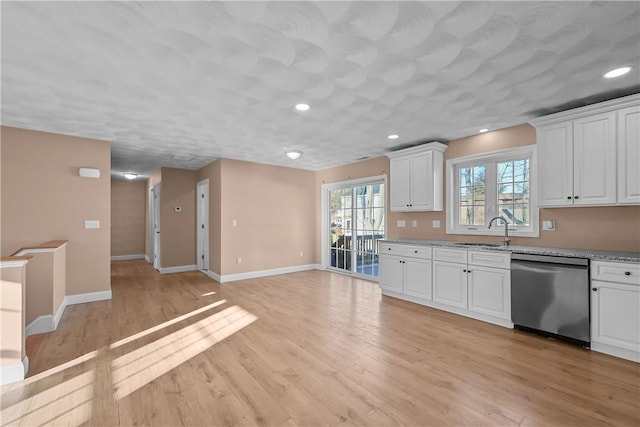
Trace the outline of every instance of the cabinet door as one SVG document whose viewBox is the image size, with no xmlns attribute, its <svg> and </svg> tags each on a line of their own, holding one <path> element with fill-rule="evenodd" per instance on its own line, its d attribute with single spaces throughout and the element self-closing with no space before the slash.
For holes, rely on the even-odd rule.
<svg viewBox="0 0 640 427">
<path fill-rule="evenodd" d="M 466 264 L 458 264 L 435 261 L 433 263 L 433 301 L 455 307 L 467 309 L 467 281 Z"/>
<path fill-rule="evenodd" d="M 615 111 L 582 118 L 574 120 L 574 205 L 612 205 L 616 203 L 616 146 Z"/>
<path fill-rule="evenodd" d="M 410 189 L 411 191 L 411 161 L 410 157 L 401 157 L 401 158 L 390 159 L 390 187 L 391 209 L 393 211 L 406 211 L 410 210 L 411 198 Z"/>
<path fill-rule="evenodd" d="M 618 183 L 617 202 L 620 204 L 640 204 L 640 113 L 640 106 L 634 106 L 623 109 L 618 112 L 618 130 L 617 141 L 618 155 L 617 159 L 618 165 Z"/>
<path fill-rule="evenodd" d="M 433 194 L 434 190 L 433 175 L 433 152 L 427 152 L 425 153 L 413 155 L 411 159 L 411 210 L 429 210 L 433 209 Z"/>
<path fill-rule="evenodd" d="M 538 171 L 538 198 L 540 207 L 551 206 L 573 206 L 573 132 L 572 121 L 547 126 L 537 129 Z"/>
<path fill-rule="evenodd" d="M 640 352 L 640 286 L 597 281 L 593 280 L 592 284 L 591 301 L 591 327 L 592 341 L 601 343 L 636 352 Z"/>
<path fill-rule="evenodd" d="M 426 300 L 432 300 L 432 276 L 431 261 L 418 259 L 405 258 L 404 269 L 404 293 L 410 296 Z"/>
<path fill-rule="evenodd" d="M 403 292 L 403 261 L 401 257 L 379 255 L 379 286 L 384 291 L 386 290 L 399 293 Z"/>
<path fill-rule="evenodd" d="M 475 312 L 509 320 L 511 319 L 510 304 L 510 295 L 511 287 L 509 270 L 483 267 L 469 267 L 470 272 L 469 277 L 469 310 Z"/>
</svg>

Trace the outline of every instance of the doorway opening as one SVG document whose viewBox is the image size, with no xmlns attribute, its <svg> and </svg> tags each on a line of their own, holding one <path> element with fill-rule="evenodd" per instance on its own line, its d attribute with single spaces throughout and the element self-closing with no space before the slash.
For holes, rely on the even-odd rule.
<svg viewBox="0 0 640 427">
<path fill-rule="evenodd" d="M 338 183 L 324 186 L 325 213 L 324 230 L 324 263 L 326 268 L 363 277 L 372 280 L 377 280 L 379 272 L 378 249 L 378 241 L 385 238 L 386 220 L 386 191 L 385 176 Z"/>
</svg>

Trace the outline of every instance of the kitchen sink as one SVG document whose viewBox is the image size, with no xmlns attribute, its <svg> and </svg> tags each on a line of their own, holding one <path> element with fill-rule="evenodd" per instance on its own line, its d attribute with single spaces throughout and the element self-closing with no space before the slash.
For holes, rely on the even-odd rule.
<svg viewBox="0 0 640 427">
<path fill-rule="evenodd" d="M 458 242 L 454 244 L 457 245 L 461 246 L 478 247 L 498 247 L 503 246 L 502 244 L 498 244 L 480 243 L 472 243 L 462 242 Z"/>
</svg>

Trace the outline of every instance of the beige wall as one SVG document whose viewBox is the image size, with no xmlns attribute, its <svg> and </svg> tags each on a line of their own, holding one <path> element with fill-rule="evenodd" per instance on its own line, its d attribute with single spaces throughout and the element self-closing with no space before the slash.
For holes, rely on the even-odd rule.
<svg viewBox="0 0 640 427">
<path fill-rule="evenodd" d="M 539 238 L 516 237 L 512 239 L 513 244 L 522 245 L 640 252 L 640 207 L 608 207 L 540 209 L 540 221 L 552 219 L 556 221 L 556 231 L 542 231 Z M 392 213 L 388 211 L 387 234 L 388 238 L 408 238 L 488 242 L 494 243 L 500 240 L 492 236 L 471 236 L 446 234 L 446 212 Z M 535 144 L 536 140 L 535 128 L 526 124 L 510 128 L 450 141 L 444 156 L 444 162 L 449 159 L 520 146 Z M 317 189 L 324 182 L 331 182 L 369 176 L 381 175 L 381 171 L 388 171 L 389 165 L 388 158 L 382 157 L 318 172 L 316 176 Z M 318 216 L 317 249 L 320 255 L 321 220 Z M 398 219 L 404 219 L 408 227 L 398 228 L 396 224 Z M 442 226 L 436 229 L 432 227 L 432 220 L 439 220 Z M 417 228 L 411 227 L 412 220 L 417 220 Z M 318 192 L 317 200 L 321 200 Z"/>
<path fill-rule="evenodd" d="M 305 170 L 260 164 L 226 159 L 220 159 L 221 182 L 220 209 L 221 264 L 218 273 L 223 275 L 311 264 L 315 261 L 315 222 L 316 206 L 314 172 Z M 242 263 L 236 264 L 237 257 L 241 257 Z M 235 218 L 237 226 L 233 227 L 232 222 Z"/>
<path fill-rule="evenodd" d="M 146 204 L 146 183 L 142 181 L 133 182 L 127 181 L 111 180 L 111 256 L 136 255 L 145 253 L 145 244 Z"/>
<path fill-rule="evenodd" d="M 68 240 L 67 253 L 68 268 L 66 294 L 70 295 L 110 290 L 110 142 L 7 127 L 1 127 L 2 229 L 1 247 L 2 255 L 7 255 L 24 246 L 36 245 L 49 240 Z M 102 175 L 97 179 L 79 177 L 78 172 L 80 167 L 98 168 Z M 97 229 L 84 229 L 84 220 L 99 220 L 101 227 Z"/>
<path fill-rule="evenodd" d="M 161 253 L 161 268 L 196 265 L 196 190 L 197 172 L 192 170 L 169 168 L 162 168 L 161 175 L 160 205 Z M 182 212 L 174 212 L 177 206 L 182 208 Z"/>
<path fill-rule="evenodd" d="M 220 274 L 221 270 L 221 210 L 221 161 L 218 160 L 198 170 L 197 180 L 209 179 L 209 270 Z"/>
</svg>

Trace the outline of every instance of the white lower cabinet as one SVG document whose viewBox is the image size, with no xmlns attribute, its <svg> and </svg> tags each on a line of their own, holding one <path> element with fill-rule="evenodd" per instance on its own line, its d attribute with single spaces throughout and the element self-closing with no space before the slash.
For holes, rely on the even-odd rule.
<svg viewBox="0 0 640 427">
<path fill-rule="evenodd" d="M 505 326 L 511 327 L 510 296 L 511 285 L 510 280 L 510 254 L 501 252 L 468 250 L 445 248 L 434 248 L 433 252 L 434 276 L 433 274 L 434 302 L 446 306 L 441 308 L 452 307 L 456 313 Z M 460 262 L 448 262 L 452 260 Z"/>
<path fill-rule="evenodd" d="M 591 349 L 638 362 L 640 362 L 640 266 L 633 264 L 593 261 L 591 268 Z"/>
<path fill-rule="evenodd" d="M 511 295 L 510 270 L 474 266 L 470 266 L 468 270 L 469 271 L 468 294 L 468 310 L 473 312 L 509 320 L 511 319 L 510 304 L 511 306 Z"/>
<path fill-rule="evenodd" d="M 467 281 L 466 264 L 461 264 L 438 261 L 433 261 L 433 267 L 434 301 L 443 304 L 454 307 L 467 309 Z"/>
<path fill-rule="evenodd" d="M 413 301 L 420 302 L 431 300 L 432 296 L 431 248 L 414 246 L 381 244 L 379 260 L 380 269 L 379 274 L 379 285 L 384 294 L 402 298 L 404 296 Z"/>
</svg>

